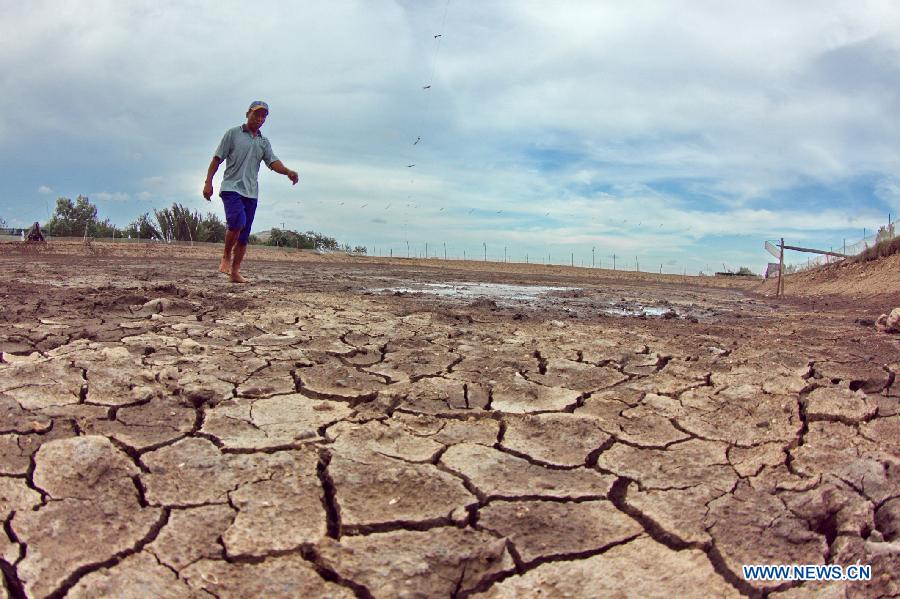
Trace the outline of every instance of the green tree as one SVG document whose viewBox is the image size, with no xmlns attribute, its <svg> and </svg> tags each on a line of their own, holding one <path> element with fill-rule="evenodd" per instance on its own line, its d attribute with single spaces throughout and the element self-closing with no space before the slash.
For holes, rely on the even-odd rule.
<svg viewBox="0 0 900 599">
<path fill-rule="evenodd" d="M 44 225 L 45 232 L 55 236 L 82 236 L 86 234 L 90 235 L 89 226 L 97 220 L 97 207 L 91 203 L 87 197 L 79 195 L 74 202 L 70 198 L 58 197 L 55 211 L 49 222 Z"/>
<path fill-rule="evenodd" d="M 150 218 L 149 211 L 140 216 L 126 227 L 122 234 L 139 239 L 162 239 L 161 233 L 153 223 Z"/>
<path fill-rule="evenodd" d="M 335 239 L 313 231 L 308 231 L 304 233 L 283 230 L 276 228 L 272 228 L 268 239 L 265 245 L 283 247 L 289 247 L 303 249 L 314 249 L 319 248 L 331 250 L 336 250 L 340 248 L 339 244 Z M 349 251 L 349 246 L 344 247 Z"/>
<path fill-rule="evenodd" d="M 108 218 L 103 221 L 96 221 L 96 220 L 88 225 L 88 235 L 97 238 L 109 238 L 122 237 L 123 235 L 122 231 L 117 228 Z"/>
<path fill-rule="evenodd" d="M 163 239 L 167 241 L 200 241 L 200 229 L 202 218 L 199 212 L 192 212 L 181 204 L 173 203 L 171 207 L 153 211 L 158 225 L 158 229 Z"/>
<path fill-rule="evenodd" d="M 314 247 L 318 249 L 322 249 L 335 251 L 339 249 L 339 244 L 335 239 L 313 231 L 308 231 L 306 234 L 314 240 Z"/>
<path fill-rule="evenodd" d="M 207 213 L 206 217 L 201 220 L 197 234 L 198 241 L 219 243 L 224 241 L 227 229 L 225 224 L 215 213 Z"/>
<path fill-rule="evenodd" d="M 367 247 L 358 245 L 353 248 L 353 253 L 357 254 L 366 255 L 367 253 Z"/>
<path fill-rule="evenodd" d="M 165 208 L 160 210 L 154 209 L 154 215 L 157 222 L 157 229 L 160 233 L 162 239 L 168 242 L 175 239 L 175 231 L 176 227 L 174 221 L 174 216 L 170 208 Z"/>
<path fill-rule="evenodd" d="M 98 208 L 89 201 L 88 197 L 79 195 L 74 202 L 69 198 L 61 197 L 57 199 L 55 211 L 49 222 L 44 225 L 45 231 L 51 235 L 79 237 L 83 236 L 96 237 L 112 237 L 121 236 L 122 232 L 108 219 L 102 221 L 98 220 Z"/>
</svg>

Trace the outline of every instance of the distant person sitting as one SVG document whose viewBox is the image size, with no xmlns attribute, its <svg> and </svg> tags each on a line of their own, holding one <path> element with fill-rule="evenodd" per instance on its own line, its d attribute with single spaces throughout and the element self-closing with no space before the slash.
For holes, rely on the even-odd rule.
<svg viewBox="0 0 900 599">
<path fill-rule="evenodd" d="M 45 242 L 44 237 L 40 229 L 40 226 L 38 222 L 34 222 L 33 226 L 27 237 L 27 242 Z"/>
</svg>

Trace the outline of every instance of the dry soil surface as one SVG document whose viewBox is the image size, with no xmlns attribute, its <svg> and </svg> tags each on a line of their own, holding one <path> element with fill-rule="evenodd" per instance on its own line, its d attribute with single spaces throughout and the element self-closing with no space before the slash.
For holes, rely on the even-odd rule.
<svg viewBox="0 0 900 599">
<path fill-rule="evenodd" d="M 787 287 L 798 293 L 780 301 L 752 291 L 757 284 L 519 265 L 364 259 L 250 249 L 245 274 L 253 285 L 233 285 L 216 272 L 218 249 L 54 244 L 40 249 L 0 245 L 2 315 L 0 333 L 0 592 L 10 597 L 732 597 L 874 597 L 900 594 L 900 345 L 897 337 L 875 331 L 874 318 L 900 304 L 897 289 L 801 298 L 802 284 Z M 741 564 L 825 564 L 871 564 L 873 579 L 863 582 L 745 581 Z"/>
</svg>

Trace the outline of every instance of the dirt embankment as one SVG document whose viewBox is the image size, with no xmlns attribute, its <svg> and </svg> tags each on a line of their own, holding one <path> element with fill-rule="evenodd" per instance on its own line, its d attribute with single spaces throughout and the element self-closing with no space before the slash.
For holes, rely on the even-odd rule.
<svg viewBox="0 0 900 599">
<path fill-rule="evenodd" d="M 835 296 L 864 300 L 878 300 L 887 305 L 900 306 L 900 253 L 890 256 L 862 263 L 846 261 L 789 275 L 785 279 L 785 296 L 808 297 Z M 776 288 L 777 279 L 769 279 L 762 284 L 754 291 L 769 296 L 774 296 Z"/>
</svg>

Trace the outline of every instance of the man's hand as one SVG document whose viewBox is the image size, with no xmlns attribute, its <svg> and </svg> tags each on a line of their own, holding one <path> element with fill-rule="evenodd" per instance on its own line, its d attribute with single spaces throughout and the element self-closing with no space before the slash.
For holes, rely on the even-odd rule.
<svg viewBox="0 0 900 599">
<path fill-rule="evenodd" d="M 280 160 L 277 160 L 268 166 L 273 172 L 287 176 L 291 180 L 293 185 L 296 185 L 299 179 L 298 173 L 286 167 Z"/>
<path fill-rule="evenodd" d="M 203 190 L 203 195 L 207 201 L 210 201 L 213 191 L 212 180 L 219 166 L 223 160 L 214 155 L 210 163 Z"/>
</svg>

